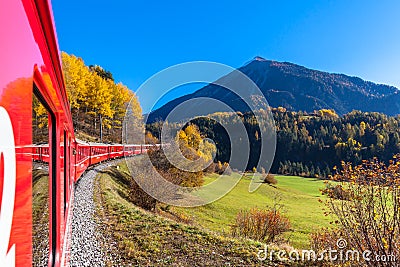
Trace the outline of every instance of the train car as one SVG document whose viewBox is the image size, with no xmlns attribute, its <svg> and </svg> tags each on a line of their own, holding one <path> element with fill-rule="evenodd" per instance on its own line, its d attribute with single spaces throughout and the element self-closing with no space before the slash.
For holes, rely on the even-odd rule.
<svg viewBox="0 0 400 267">
<path fill-rule="evenodd" d="M 50 158 L 49 145 L 47 144 L 43 144 L 45 145 L 41 145 L 35 146 L 40 149 L 39 150 L 40 155 L 39 156 L 40 161 L 42 161 L 48 163 L 50 162 Z"/>
<path fill-rule="evenodd" d="M 23 1 L 0 1 L 0 31 L 1 35 L 0 54 L 0 127 L 1 131 L 0 150 L 0 266 L 29 266 L 33 263 L 37 265 L 62 266 L 68 261 L 68 244 L 67 240 L 70 230 L 68 221 L 71 214 L 72 188 L 75 174 L 73 166 L 75 162 L 72 153 L 74 137 L 71 115 L 65 89 L 50 3 L 42 1 L 21 0 Z M 32 137 L 32 108 L 38 101 L 45 109 L 46 127 L 41 129 L 47 141 L 48 146 L 35 146 Z M 34 206 L 39 200 L 33 194 L 38 181 L 43 182 L 40 187 L 45 191 L 46 203 L 36 210 Z M 46 234 L 38 237 L 33 220 L 39 211 L 44 219 L 43 229 Z M 33 170 L 32 160 L 39 160 L 38 153 L 45 157 L 41 160 L 48 162 L 48 170 Z M 40 256 L 39 263 L 35 262 L 35 253 Z"/>
<path fill-rule="evenodd" d="M 117 158 L 122 157 L 123 157 L 125 153 L 124 152 L 124 146 L 120 144 L 114 144 L 109 146 L 109 159 Z"/>
<path fill-rule="evenodd" d="M 155 147 L 158 147 L 158 145 L 146 144 L 145 145 L 141 145 L 141 153 L 140 151 L 141 155 L 143 153 L 147 153 L 148 150 Z"/>
<path fill-rule="evenodd" d="M 75 157 L 75 162 L 76 162 L 74 166 L 75 170 L 75 183 L 79 178 L 86 170 L 89 167 L 90 163 L 90 151 L 91 153 L 90 145 L 84 143 L 79 141 L 76 141 L 74 145 L 73 154 Z"/>
<path fill-rule="evenodd" d="M 41 150 L 39 146 L 33 145 L 34 146 L 30 147 L 32 155 L 32 160 L 37 161 L 42 161 L 41 152 Z"/>
<path fill-rule="evenodd" d="M 109 159 L 109 146 L 107 145 L 100 144 L 94 145 L 96 144 L 91 144 L 90 147 L 90 158 L 89 165 L 93 165 L 107 160 Z"/>
<path fill-rule="evenodd" d="M 141 145 L 130 144 L 128 145 L 124 145 L 124 156 L 128 157 L 129 156 L 137 155 L 142 153 Z"/>
</svg>

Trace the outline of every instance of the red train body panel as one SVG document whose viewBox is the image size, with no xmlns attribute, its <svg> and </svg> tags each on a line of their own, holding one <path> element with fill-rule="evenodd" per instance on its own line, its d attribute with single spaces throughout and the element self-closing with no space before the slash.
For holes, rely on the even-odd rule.
<svg viewBox="0 0 400 267">
<path fill-rule="evenodd" d="M 141 145 L 125 145 L 124 148 L 124 156 L 128 156 L 137 155 L 142 153 L 142 150 Z"/>
<path fill-rule="evenodd" d="M 32 191 L 32 179 L 31 175 L 32 163 L 32 116 L 31 111 L 33 90 L 37 90 L 46 102 L 53 116 L 49 126 L 52 130 L 52 134 L 49 140 L 53 144 L 59 144 L 62 129 L 73 133 L 68 105 L 66 97 L 58 52 L 58 47 L 54 31 L 50 5 L 45 0 L 38 5 L 33 1 L 25 0 L 21 1 L 0 1 L 0 17 L 1 37 L 0 62 L 0 104 L 1 116 L 0 120 L 1 138 L 0 152 L 1 170 L 0 179 L 1 205 L 0 228 L 0 266 L 30 266 L 32 261 L 32 221 L 31 207 Z M 64 219 L 70 211 L 57 206 L 64 197 L 64 191 L 57 191 L 53 188 L 64 188 L 64 180 L 59 178 L 63 173 L 64 166 L 60 164 L 49 165 L 52 175 L 50 193 L 54 199 L 49 205 L 49 209 L 53 211 L 49 235 L 51 250 L 50 254 L 51 262 L 60 263 L 61 261 L 64 239 L 67 228 Z M 60 146 L 56 146 L 53 150 L 49 151 L 49 157 L 56 159 L 61 157 Z"/>
<path fill-rule="evenodd" d="M 83 174 L 90 164 L 90 146 L 75 144 L 74 154 L 75 158 L 75 181 Z"/>
<path fill-rule="evenodd" d="M 94 145 L 90 147 L 91 151 L 90 160 L 89 164 L 92 165 L 105 161 L 109 159 L 109 155 L 108 150 L 109 150 L 108 146 L 104 145 Z"/>
<path fill-rule="evenodd" d="M 109 148 L 109 157 L 112 158 L 119 157 L 123 157 L 124 155 L 124 146 L 122 145 L 110 145 Z"/>
<path fill-rule="evenodd" d="M 0 266 L 32 266 L 32 194 L 33 183 L 32 178 L 33 162 L 47 163 L 49 168 L 48 193 L 49 226 L 48 235 L 49 253 L 48 266 L 68 266 L 69 245 L 70 225 L 74 195 L 74 184 L 90 165 L 96 164 L 110 159 L 144 153 L 149 149 L 149 145 L 122 145 L 86 144 L 75 139 L 70 109 L 65 89 L 50 3 L 46 1 L 23 0 L 21 1 L 0 1 L 0 32 L 1 36 L 0 51 L 0 177 Z M 34 94 L 48 111 L 48 143 L 40 145 L 33 144 L 32 131 L 32 107 Z"/>
</svg>

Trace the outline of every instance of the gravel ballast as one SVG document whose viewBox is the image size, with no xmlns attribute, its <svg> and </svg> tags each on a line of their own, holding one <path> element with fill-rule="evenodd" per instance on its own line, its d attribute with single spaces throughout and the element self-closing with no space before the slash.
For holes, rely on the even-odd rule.
<svg viewBox="0 0 400 267">
<path fill-rule="evenodd" d="M 95 205 L 93 200 L 94 180 L 97 174 L 104 169 L 118 163 L 121 159 L 104 163 L 93 167 L 83 174 L 83 175 L 75 186 L 75 194 L 73 206 L 72 233 L 71 241 L 70 262 L 70 266 L 105 266 L 104 258 L 105 258 L 104 252 L 101 249 L 101 243 L 102 235 L 94 218 L 95 212 Z"/>
</svg>

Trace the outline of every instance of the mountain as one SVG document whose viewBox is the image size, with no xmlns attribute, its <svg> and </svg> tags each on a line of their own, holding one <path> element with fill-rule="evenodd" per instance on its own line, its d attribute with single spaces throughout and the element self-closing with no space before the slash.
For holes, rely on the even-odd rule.
<svg viewBox="0 0 400 267">
<path fill-rule="evenodd" d="M 284 107 L 288 110 L 312 112 L 321 109 L 332 109 L 341 115 L 354 110 L 359 110 L 369 112 L 380 112 L 390 115 L 400 114 L 400 92 L 396 87 L 378 84 L 342 74 L 335 74 L 309 69 L 292 63 L 267 60 L 261 57 L 256 57 L 247 64 L 219 79 L 215 83 L 224 85 L 228 87 L 233 86 L 240 87 L 239 71 L 248 76 L 260 89 L 271 107 Z M 265 108 L 265 104 L 259 103 L 260 95 L 252 87 L 240 88 L 240 97 L 225 88 L 215 84 L 210 84 L 193 93 L 175 99 L 147 115 L 147 122 L 153 122 L 160 119 L 164 120 L 173 109 L 183 103 L 188 103 L 179 108 L 172 119 L 167 119 L 174 121 L 192 117 L 196 115 L 205 115 L 215 112 L 229 110 L 215 104 L 210 98 L 216 99 L 230 106 L 233 110 L 243 112 L 248 111 L 249 107 L 243 100 L 249 101 L 257 108 Z M 191 102 L 190 100 L 203 97 L 205 98 Z"/>
</svg>

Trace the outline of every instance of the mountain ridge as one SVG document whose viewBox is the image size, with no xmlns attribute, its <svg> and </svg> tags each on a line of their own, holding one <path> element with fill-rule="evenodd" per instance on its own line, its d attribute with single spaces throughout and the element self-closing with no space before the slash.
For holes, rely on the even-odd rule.
<svg viewBox="0 0 400 267">
<path fill-rule="evenodd" d="M 248 76 L 259 88 L 271 107 L 282 106 L 289 110 L 310 112 L 321 109 L 334 109 L 340 116 L 353 110 L 359 110 L 369 112 L 380 112 L 390 115 L 396 115 L 400 113 L 400 90 L 393 86 L 366 81 L 358 77 L 337 73 L 332 73 L 311 69 L 289 62 L 281 62 L 267 59 L 257 56 L 237 70 Z M 249 107 L 233 93 L 226 89 L 215 84 L 209 84 L 190 94 L 174 99 L 157 109 L 149 113 L 147 117 L 147 122 L 153 122 L 157 120 L 164 120 L 175 107 L 186 101 L 200 97 L 213 98 L 221 101 L 230 106 L 232 110 L 244 112 L 249 111 Z M 198 103 L 194 102 L 190 108 L 182 109 L 183 114 L 179 119 L 189 118 L 193 115 L 204 115 L 223 110 L 215 110 L 203 100 Z M 258 108 L 265 108 L 265 104 L 258 106 L 256 101 L 261 95 L 253 92 L 245 92 L 242 96 L 245 100 L 252 101 Z M 228 84 L 234 84 L 239 81 L 237 73 L 232 72 L 216 80 L 224 81 Z M 202 109 L 208 110 L 201 114 Z"/>
</svg>

